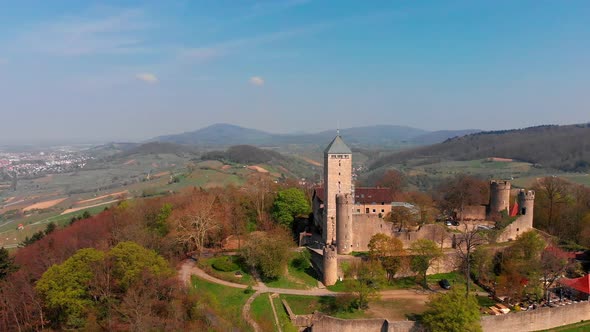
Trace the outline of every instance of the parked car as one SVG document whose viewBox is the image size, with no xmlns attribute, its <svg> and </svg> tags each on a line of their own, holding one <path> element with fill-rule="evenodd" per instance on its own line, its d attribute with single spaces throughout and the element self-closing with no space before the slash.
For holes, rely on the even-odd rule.
<svg viewBox="0 0 590 332">
<path fill-rule="evenodd" d="M 454 220 L 446 220 L 445 223 L 447 226 L 459 226 L 460 223 L 458 221 Z"/>
<path fill-rule="evenodd" d="M 448 290 L 452 287 L 451 286 L 450 282 L 446 279 L 443 279 L 439 281 L 439 283 L 440 287 L 446 290 Z"/>
</svg>

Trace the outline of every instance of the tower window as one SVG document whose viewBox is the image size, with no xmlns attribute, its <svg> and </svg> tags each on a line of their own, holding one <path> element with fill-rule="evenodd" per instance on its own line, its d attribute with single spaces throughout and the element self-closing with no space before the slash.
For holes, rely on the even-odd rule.
<svg viewBox="0 0 590 332">
<path fill-rule="evenodd" d="M 521 215 L 526 215 L 526 207 L 523 207 L 521 211 Z"/>
</svg>

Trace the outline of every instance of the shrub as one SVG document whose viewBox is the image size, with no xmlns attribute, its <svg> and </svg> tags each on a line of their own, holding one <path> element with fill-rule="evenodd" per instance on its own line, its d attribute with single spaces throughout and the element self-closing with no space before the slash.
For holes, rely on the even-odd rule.
<svg viewBox="0 0 590 332">
<path fill-rule="evenodd" d="M 212 267 L 218 271 L 227 272 L 235 271 L 239 269 L 238 265 L 234 263 L 231 257 L 226 256 L 217 259 L 213 262 Z"/>
</svg>

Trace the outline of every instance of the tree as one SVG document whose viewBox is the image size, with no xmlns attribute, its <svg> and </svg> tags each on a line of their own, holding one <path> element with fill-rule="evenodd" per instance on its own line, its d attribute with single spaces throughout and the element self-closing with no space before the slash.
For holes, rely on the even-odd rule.
<svg viewBox="0 0 590 332">
<path fill-rule="evenodd" d="M 6 249 L 2 247 L 0 247 L 0 280 L 1 280 L 5 279 L 8 275 L 9 274 L 17 270 L 18 269 L 16 265 L 14 264 L 14 260 Z"/>
<path fill-rule="evenodd" d="M 564 274 L 568 268 L 572 266 L 572 264 L 569 260 L 568 256 L 566 252 L 556 247 L 546 247 L 541 254 L 541 266 L 543 278 L 543 285 L 544 295 L 547 301 L 550 301 L 549 290 L 554 284 L 556 280 Z"/>
<path fill-rule="evenodd" d="M 471 277 L 472 252 L 480 245 L 484 244 L 486 242 L 485 238 L 481 235 L 479 230 L 475 227 L 468 231 L 467 225 L 464 225 L 464 232 L 457 237 L 456 247 L 459 258 L 461 259 L 465 275 L 466 289 L 466 296 L 469 296 L 470 291 Z"/>
<path fill-rule="evenodd" d="M 391 169 L 387 170 L 377 182 L 377 186 L 382 187 L 389 188 L 392 200 L 395 200 L 400 194 L 406 186 L 406 179 L 404 174 L 397 170 Z"/>
<path fill-rule="evenodd" d="M 93 265 L 104 260 L 104 253 L 92 248 L 78 250 L 78 252 L 61 264 L 53 266 L 46 271 L 36 285 L 36 290 L 40 293 L 48 312 L 49 319 L 58 327 L 63 324 L 65 327 L 78 328 L 84 325 L 86 313 L 93 307 L 93 302 L 86 287 L 93 278 Z"/>
<path fill-rule="evenodd" d="M 251 233 L 243 247 L 241 253 L 248 265 L 259 270 L 263 278 L 268 279 L 276 279 L 285 273 L 290 256 L 290 251 L 292 241 L 286 231 L 278 229 L 269 233 L 257 232 Z"/>
<path fill-rule="evenodd" d="M 535 230 L 522 233 L 512 244 L 512 245 L 504 250 L 499 268 L 500 272 L 498 276 L 498 290 L 513 298 L 519 298 L 529 296 L 542 297 L 542 273 L 541 254 L 546 245 L 543 239 Z"/>
<path fill-rule="evenodd" d="M 430 332 L 462 332 L 466 331 L 473 332 L 483 331 L 479 323 L 480 319 L 479 305 L 477 299 L 473 296 L 469 296 L 465 297 L 459 290 L 455 289 L 454 290 L 433 296 L 427 304 L 427 309 L 422 316 L 422 323 Z"/>
<path fill-rule="evenodd" d="M 535 210 L 535 219 L 539 225 L 552 234 L 555 234 L 557 226 L 556 223 L 558 222 L 561 212 L 561 207 L 568 202 L 568 192 L 567 194 L 568 183 L 564 180 L 554 176 L 540 179 L 533 189 L 536 191 L 535 206 L 539 208 Z"/>
<path fill-rule="evenodd" d="M 112 272 L 113 276 L 118 282 L 119 287 L 125 289 L 139 278 L 144 270 L 156 276 L 170 277 L 174 272 L 169 268 L 168 264 L 164 258 L 157 254 L 155 251 L 147 249 L 134 242 L 121 242 L 111 249 L 107 255 L 108 260 L 112 262 L 113 266 Z"/>
<path fill-rule="evenodd" d="M 216 221 L 216 215 L 215 204 L 217 200 L 215 195 L 210 194 L 206 192 L 201 192 L 195 191 L 191 200 L 185 208 L 173 211 L 174 219 L 173 235 L 177 242 L 184 246 L 185 251 L 189 252 L 196 251 L 200 254 L 205 244 L 207 237 L 211 232 L 220 226 Z"/>
<path fill-rule="evenodd" d="M 54 222 L 49 222 L 51 223 L 47 224 L 45 231 L 45 235 L 49 235 L 51 233 L 56 230 L 57 226 Z"/>
<path fill-rule="evenodd" d="M 410 262 L 410 266 L 411 270 L 415 272 L 421 276 L 422 284 L 424 288 L 428 288 L 426 275 L 428 270 L 435 260 L 443 256 L 443 252 L 442 251 L 435 242 L 430 240 L 424 239 L 420 239 L 410 244 L 410 252 L 412 256 Z"/>
<path fill-rule="evenodd" d="M 458 213 L 462 220 L 465 207 L 471 205 L 478 205 L 487 201 L 489 187 L 485 182 L 471 176 L 460 174 L 444 183 L 439 189 L 442 197 L 439 203 L 442 211 L 443 211 L 448 215 L 452 215 Z"/>
<path fill-rule="evenodd" d="M 418 209 L 419 215 L 419 223 L 422 225 L 433 222 L 436 215 L 438 213 L 434 205 L 434 201 L 431 195 L 427 193 L 414 191 L 406 193 L 407 201 L 411 203 Z"/>
<path fill-rule="evenodd" d="M 379 260 L 387 275 L 388 280 L 390 283 L 402 265 L 402 259 L 405 254 L 401 240 L 394 238 L 382 233 L 378 233 L 372 237 L 368 245 L 369 249 L 369 257 L 374 260 Z"/>
<path fill-rule="evenodd" d="M 393 224 L 398 226 L 398 230 L 401 231 L 406 228 L 416 226 L 418 225 L 419 217 L 418 213 L 412 209 L 402 206 L 394 206 L 388 214 L 383 219 L 387 221 L 394 223 Z"/>
<path fill-rule="evenodd" d="M 310 204 L 303 191 L 297 188 L 290 188 L 278 192 L 277 197 L 273 203 L 272 214 L 273 218 L 281 225 L 290 227 L 295 217 L 309 214 L 311 210 Z"/>
<path fill-rule="evenodd" d="M 384 271 L 378 261 L 374 260 L 367 261 L 360 261 L 353 262 L 345 272 L 346 276 L 345 285 L 355 296 L 356 300 L 353 304 L 356 309 L 367 309 L 370 300 L 377 298 L 379 296 L 378 292 L 381 287 L 383 280 Z"/>
</svg>

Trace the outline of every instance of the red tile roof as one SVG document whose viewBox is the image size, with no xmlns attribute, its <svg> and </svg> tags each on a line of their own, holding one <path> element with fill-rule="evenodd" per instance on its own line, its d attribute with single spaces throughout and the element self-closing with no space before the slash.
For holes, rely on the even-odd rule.
<svg viewBox="0 0 590 332">
<path fill-rule="evenodd" d="M 589 294 L 590 294 L 590 275 L 587 275 L 582 277 L 574 279 L 563 278 L 559 280 L 561 284 L 577 290 L 584 293 Z"/>
<path fill-rule="evenodd" d="M 380 204 L 382 203 L 389 204 L 393 202 L 390 192 L 389 188 L 378 188 L 374 187 L 370 188 L 364 187 L 355 188 L 355 203 L 362 204 Z M 320 201 L 324 202 L 325 194 L 323 187 L 316 187 L 314 196 L 317 196 Z"/>
</svg>

